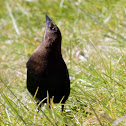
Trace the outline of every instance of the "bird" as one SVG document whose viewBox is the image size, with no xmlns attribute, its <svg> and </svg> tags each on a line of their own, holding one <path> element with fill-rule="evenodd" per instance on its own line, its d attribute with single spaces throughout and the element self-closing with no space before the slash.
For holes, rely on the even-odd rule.
<svg viewBox="0 0 126 126">
<path fill-rule="evenodd" d="M 37 101 L 43 101 L 43 103 L 47 103 L 47 97 L 47 93 L 48 91 L 49 98 L 49 102 L 53 97 L 53 102 L 56 103 L 62 103 L 61 106 L 61 111 L 65 110 L 64 109 L 64 105 L 69 96 L 70 92 L 70 84 L 69 73 L 65 62 L 62 56 L 61 47 L 62 36 L 60 31 L 58 27 L 48 15 L 46 15 L 46 25 L 44 35 L 41 43 L 40 44 L 32 54 L 26 64 L 27 72 L 27 79 L 26 84 L 27 82 L 27 88 L 29 92 L 30 92 L 32 96 L 35 96 Z M 46 99 L 46 100 L 44 100 L 42 99 Z"/>
</svg>

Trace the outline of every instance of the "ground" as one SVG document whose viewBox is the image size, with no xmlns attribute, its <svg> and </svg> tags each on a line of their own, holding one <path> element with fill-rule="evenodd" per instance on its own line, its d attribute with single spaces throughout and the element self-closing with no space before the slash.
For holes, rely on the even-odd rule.
<svg viewBox="0 0 126 126">
<path fill-rule="evenodd" d="M 126 125 L 126 52 L 126 2 L 123 0 L 110 0 L 112 1 L 92 0 L 63 0 L 59 1 L 53 0 L 42 1 L 38 0 L 1 0 L 0 5 L 0 70 L 0 122 L 1 126 L 10 125 L 22 126 L 27 125 L 58 125 L 56 126 L 67 125 L 71 126 L 81 125 L 85 126 L 90 125 L 117 125 L 121 126 Z M 46 24 L 45 19 L 46 14 L 57 24 L 61 31 L 62 35 L 62 53 L 69 70 L 71 81 L 71 93 L 65 105 L 65 110 L 61 115 L 60 104 L 54 105 L 53 102 L 50 110 L 47 106 L 42 107 L 42 109 L 38 114 L 37 111 L 36 103 L 27 90 L 26 85 L 26 63 L 29 57 L 41 42 Z"/>
</svg>

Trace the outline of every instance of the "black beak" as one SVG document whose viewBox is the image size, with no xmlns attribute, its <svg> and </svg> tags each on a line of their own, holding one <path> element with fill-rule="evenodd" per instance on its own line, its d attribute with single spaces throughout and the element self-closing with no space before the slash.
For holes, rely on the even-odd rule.
<svg viewBox="0 0 126 126">
<path fill-rule="evenodd" d="M 50 25 L 52 20 L 46 15 L 46 24 L 48 28 L 49 26 Z"/>
</svg>

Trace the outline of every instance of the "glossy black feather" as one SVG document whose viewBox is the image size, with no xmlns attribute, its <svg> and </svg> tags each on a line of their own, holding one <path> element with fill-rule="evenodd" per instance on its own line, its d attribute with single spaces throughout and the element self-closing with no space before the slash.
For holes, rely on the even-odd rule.
<svg viewBox="0 0 126 126">
<path fill-rule="evenodd" d="M 61 38 L 62 40 L 61 34 L 59 29 L 50 18 L 46 15 L 46 22 L 47 26 L 46 26 L 44 35 L 42 43 L 38 46 L 38 47 L 33 53 L 29 59 L 26 65 L 27 67 L 27 87 L 29 92 L 34 96 L 34 95 L 36 91 L 37 87 L 39 87 L 36 97 L 38 100 L 42 100 L 47 97 L 47 90 L 49 94 L 49 98 L 50 98 L 54 97 L 53 102 L 55 103 L 59 103 L 63 97 L 62 103 L 65 103 L 66 99 L 67 100 L 70 93 L 70 84 L 69 75 L 66 64 L 65 63 L 62 57 L 61 50 Z M 64 105 L 63 107 L 62 105 L 62 111 L 63 109 Z M 43 102 L 47 102 L 46 100 Z"/>
</svg>

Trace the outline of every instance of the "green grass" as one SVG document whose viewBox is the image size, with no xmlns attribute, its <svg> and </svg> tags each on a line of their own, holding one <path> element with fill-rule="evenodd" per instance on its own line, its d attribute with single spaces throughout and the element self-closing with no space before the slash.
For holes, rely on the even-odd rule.
<svg viewBox="0 0 126 126">
<path fill-rule="evenodd" d="M 66 126 L 64 125 L 74 126 L 107 125 L 116 125 L 121 126 L 126 125 L 126 31 L 126 2 L 123 0 L 82 0 L 63 0 L 59 1 L 53 0 L 42 1 L 38 0 L 1 0 L 0 5 L 0 70 L 0 126 L 10 125 L 14 126 L 37 125 L 35 126 L 43 125 Z M 70 76 L 72 76 L 71 85 L 71 93 L 66 103 L 64 112 L 62 115 L 60 109 L 60 104 L 52 105 L 51 111 L 46 105 L 38 114 L 36 110 L 37 107 L 35 102 L 27 90 L 26 85 L 26 63 L 29 57 L 39 44 L 43 37 L 45 25 L 45 14 L 52 18 L 55 23 L 59 26 L 62 34 L 62 53 L 69 70 Z"/>
</svg>

